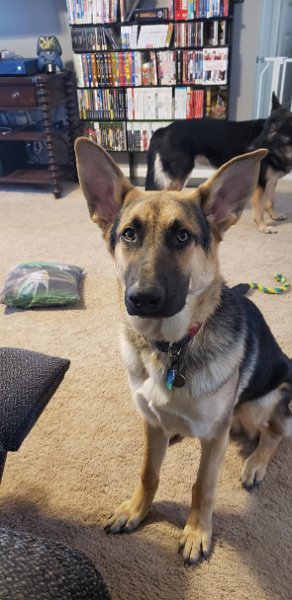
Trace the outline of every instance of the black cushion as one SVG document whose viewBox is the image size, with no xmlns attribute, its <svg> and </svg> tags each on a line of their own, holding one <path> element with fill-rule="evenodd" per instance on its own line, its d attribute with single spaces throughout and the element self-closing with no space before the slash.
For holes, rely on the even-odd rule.
<svg viewBox="0 0 292 600">
<path fill-rule="evenodd" d="M 39 353 L 16 348 L 0 348 L 0 451 L 5 452 L 17 450 L 61 382 L 70 364 L 70 360 L 49 356 Z"/>
<path fill-rule="evenodd" d="M 110 600 L 110 596 L 100 575 L 91 562 L 84 554 L 65 545 L 41 538 L 33 537 L 27 534 L 4 528 L 0 530 L 0 600 Z"/>
</svg>

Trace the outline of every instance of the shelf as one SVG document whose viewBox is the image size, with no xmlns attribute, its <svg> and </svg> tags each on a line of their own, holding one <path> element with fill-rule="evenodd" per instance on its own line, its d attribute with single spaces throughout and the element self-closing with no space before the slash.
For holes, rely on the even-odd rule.
<svg viewBox="0 0 292 600">
<path fill-rule="evenodd" d="M 153 104 L 177 100 L 177 114 L 201 114 L 200 118 L 211 118 L 218 106 L 227 113 L 231 51 L 232 29 L 234 13 L 232 0 L 229 3 L 230 12 L 228 16 L 197 16 L 191 19 L 154 19 L 147 21 L 132 20 L 112 23 L 71 23 L 72 42 L 77 79 L 79 114 L 86 118 L 80 118 L 83 135 L 102 142 L 109 153 L 128 152 L 130 176 L 134 176 L 134 155 L 146 156 L 147 150 L 138 149 L 116 150 L 121 135 L 128 133 L 125 141 L 140 148 L 146 148 L 156 127 L 164 127 L 174 121 L 183 121 L 187 118 L 138 118 L 134 109 L 135 103 L 142 103 L 140 114 L 157 114 Z M 165 30 L 173 32 L 171 38 L 154 38 L 152 42 L 170 44 L 153 48 L 145 47 L 132 48 L 120 47 L 114 48 L 113 45 L 121 45 L 121 28 L 131 27 L 150 35 L 150 27 L 173 24 Z M 104 115 L 122 114 L 119 110 L 121 103 L 134 118 L 111 118 Z M 145 131 L 142 143 L 135 135 L 139 130 Z M 125 38 L 124 43 L 140 45 L 135 39 Z M 113 37 L 108 29 L 101 35 L 102 28 L 111 28 Z M 86 6 L 86 0 L 78 0 L 81 6 Z M 193 40 L 195 45 L 177 45 L 181 43 L 187 44 Z M 148 84 L 157 78 L 157 84 Z M 182 83 L 188 76 L 191 81 Z M 103 45 L 104 49 L 92 49 Z M 140 85 L 134 85 L 135 81 L 141 81 Z M 100 114 L 104 116 L 100 117 L 88 116 Z M 115 109 L 114 113 L 109 112 L 111 107 Z M 166 85 L 158 82 L 169 81 Z M 196 74 L 198 81 L 192 80 Z M 142 81 L 146 81 L 148 85 L 142 85 Z M 141 39 L 142 44 L 148 42 Z M 227 43 L 219 43 L 225 39 Z M 221 75 L 223 80 L 219 81 Z"/>
<path fill-rule="evenodd" d="M 140 86 L 128 84 L 123 86 L 104 85 L 100 86 L 77 86 L 77 89 L 84 90 L 89 89 L 87 90 L 118 89 L 124 89 L 131 88 L 135 89 L 168 88 L 174 88 L 189 87 L 197 89 L 205 89 L 209 88 L 214 89 L 217 87 L 224 88 L 228 89 L 228 84 L 225 83 L 221 85 L 220 83 L 211 84 L 209 83 L 205 84 L 199 83 L 185 83 L 187 84 L 179 83 L 167 85 L 138 85 Z"/>
<path fill-rule="evenodd" d="M 3 183 L 13 184 L 14 183 L 47 185 L 52 186 L 52 175 L 49 169 L 49 165 L 44 165 L 41 167 L 26 167 L 15 170 L 5 176 L 0 176 L 0 182 Z M 59 167 L 58 172 L 61 176 L 69 175 L 72 170 L 72 167 Z"/>
<path fill-rule="evenodd" d="M 17 76 L 0 76 L 0 110 L 5 111 L 7 122 L 16 125 L 6 133 L 0 131 L 1 159 L 3 171 L 11 171 L 0 177 L 1 184 L 15 184 L 44 185 L 50 187 L 56 199 L 61 197 L 62 190 L 61 183 L 61 178 L 71 174 L 75 176 L 74 154 L 73 143 L 77 133 L 77 119 L 75 93 L 75 82 L 72 71 L 64 69 L 61 73 Z M 46 164 L 29 164 L 26 142 L 38 142 L 44 142 L 46 155 Z M 21 126 L 17 126 L 16 118 L 12 119 L 11 113 L 26 112 L 30 115 L 31 119 Z M 58 154 L 57 140 L 62 140 L 66 146 L 66 153 L 60 158 Z M 51 111 L 54 107 L 61 109 L 65 116 L 58 120 L 53 116 Z M 42 114 L 41 120 L 35 111 Z M 59 128 L 60 124 L 65 126 Z"/>
<path fill-rule="evenodd" d="M 41 111 L 45 105 L 49 110 L 59 106 L 61 104 L 66 104 L 66 98 L 62 98 L 64 99 L 53 101 L 42 99 L 38 102 L 40 103 L 34 106 L 28 105 L 17 105 L 13 106 L 9 105 L 5 105 L 1 104 L 1 111 L 17 112 L 28 111 L 32 112 L 33 111 Z M 0 87 L 1 85 L 1 75 L 0 77 Z"/>
<path fill-rule="evenodd" d="M 90 22 L 86 23 L 74 24 L 69 23 L 69 26 L 74 29 L 75 28 L 90 27 L 114 27 L 129 26 L 138 25 L 138 26 L 163 24 L 174 23 L 180 23 L 207 22 L 216 21 L 228 20 L 227 21 L 233 20 L 233 14 L 228 16 L 224 16 L 210 17 L 209 18 L 203 17 L 196 17 L 192 19 L 185 20 L 165 19 L 154 20 L 145 22 L 131 21 L 118 22 L 110 23 L 94 23 Z"/>
<path fill-rule="evenodd" d="M 85 123 L 88 122 L 92 122 L 96 121 L 99 122 L 114 123 L 118 123 L 123 122 L 121 123 L 148 122 L 170 122 L 176 120 L 182 120 L 180 119 L 176 119 L 172 118 L 166 119 L 167 118 L 157 119 L 127 119 L 129 118 L 121 119 L 113 119 L 107 118 L 109 119 L 101 118 L 88 118 L 86 119 L 80 119 L 80 121 Z"/>
<path fill-rule="evenodd" d="M 0 134 L 0 141 L 28 141 L 47 140 L 47 135 L 45 131 L 27 130 L 16 130 L 6 134 Z M 49 134 L 58 137 L 64 134 L 68 133 L 70 127 L 66 126 L 61 129 L 52 129 Z"/>
<path fill-rule="evenodd" d="M 81 49 L 83 50 L 73 48 L 73 52 L 76 54 L 86 54 L 105 53 L 124 52 L 163 52 L 176 51 L 187 50 L 191 51 L 195 50 L 212 49 L 217 49 L 226 48 L 232 46 L 227 43 L 226 44 L 216 45 L 207 44 L 201 45 L 185 46 L 173 47 L 167 46 L 169 47 L 133 48 L 126 48 L 109 49 L 97 50 Z"/>
</svg>

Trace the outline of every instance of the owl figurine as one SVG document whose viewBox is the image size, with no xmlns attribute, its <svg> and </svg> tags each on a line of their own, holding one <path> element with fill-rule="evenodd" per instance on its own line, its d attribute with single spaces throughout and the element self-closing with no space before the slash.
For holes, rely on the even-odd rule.
<svg viewBox="0 0 292 600">
<path fill-rule="evenodd" d="M 56 72 L 56 67 L 63 71 L 63 64 L 61 58 L 62 51 L 61 46 L 58 40 L 53 34 L 49 36 L 39 36 L 37 44 L 38 66 L 39 71 L 44 71 L 50 73 Z"/>
</svg>

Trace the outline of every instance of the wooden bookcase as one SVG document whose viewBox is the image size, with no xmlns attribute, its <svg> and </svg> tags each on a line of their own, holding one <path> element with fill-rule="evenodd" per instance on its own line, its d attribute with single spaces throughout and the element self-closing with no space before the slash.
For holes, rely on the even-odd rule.
<svg viewBox="0 0 292 600">
<path fill-rule="evenodd" d="M 175 120 L 185 118 L 228 118 L 230 62 L 234 0 L 218 0 L 214 2 L 203 0 L 169 2 L 169 6 L 161 10 L 160 18 L 141 22 L 134 21 L 135 11 L 130 22 L 124 20 L 119 0 L 92 0 L 91 4 L 80 0 L 78 14 L 74 0 L 67 0 L 76 75 L 79 112 L 82 134 L 98 142 L 109 152 L 128 152 L 129 159 L 130 177 L 134 177 L 135 156 L 147 151 L 152 133 L 157 129 Z M 187 10 L 180 10 L 186 4 Z M 97 4 L 100 10 L 96 15 Z"/>
<path fill-rule="evenodd" d="M 76 104 L 76 86 L 72 71 L 67 70 L 54 74 L 46 74 L 11 76 L 0 76 L 0 113 L 1 117 L 0 138 L 0 183 L 11 184 L 28 184 L 45 185 L 51 187 L 55 198 L 60 198 L 62 191 L 61 180 L 69 175 L 76 177 L 73 142 L 77 134 L 78 126 Z M 32 147 L 35 143 L 40 148 L 46 147 L 46 164 L 36 164 L 29 160 L 28 148 Z M 66 146 L 66 164 L 60 164 L 57 154 L 57 145 L 60 138 Z M 63 119 L 56 121 L 54 116 L 60 108 Z"/>
</svg>

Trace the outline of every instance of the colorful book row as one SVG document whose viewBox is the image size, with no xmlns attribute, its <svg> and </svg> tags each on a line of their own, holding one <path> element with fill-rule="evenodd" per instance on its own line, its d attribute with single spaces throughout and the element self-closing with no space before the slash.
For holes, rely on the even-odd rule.
<svg viewBox="0 0 292 600">
<path fill-rule="evenodd" d="M 215 49 L 204 49 L 200 51 L 184 50 L 177 50 L 177 84 L 187 85 L 185 84 L 210 85 L 220 85 L 222 86 L 227 84 L 228 70 L 228 48 L 224 47 Z"/>
<path fill-rule="evenodd" d="M 78 87 L 118 87 L 162 85 L 187 85 L 191 84 L 210 85 L 226 85 L 228 69 L 228 47 L 220 47 L 215 49 L 205 48 L 201 50 L 190 50 L 146 51 L 142 52 L 138 51 L 83 53 L 73 55 Z"/>
<path fill-rule="evenodd" d="M 125 95 L 123 89 L 77 89 L 77 95 L 80 119 L 123 120 L 127 118 L 127 112 L 126 108 Z"/>
<path fill-rule="evenodd" d="M 126 0 L 66 0 L 69 24 L 74 25 L 93 23 L 102 24 L 130 21 L 133 16 L 133 12 L 136 20 L 143 20 L 143 11 L 135 11 L 130 2 L 127 3 Z M 173 19 L 174 13 L 173 0 L 169 0 L 167 9 L 153 9 L 151 18 L 160 21 L 164 14 L 168 15 L 169 19 Z M 128 10 L 126 11 L 126 4 Z"/>
<path fill-rule="evenodd" d="M 229 8 L 229 0 L 169 0 L 168 9 L 154 9 L 151 16 L 151 8 L 148 12 L 148 17 L 146 10 L 134 13 L 134 17 L 139 21 L 143 20 L 143 11 L 145 20 L 153 19 L 158 21 L 165 18 L 166 13 L 169 19 L 182 20 L 192 20 L 195 18 L 201 18 L 228 17 L 230 13 Z M 126 14 L 125 7 L 125 0 L 66 0 L 69 23 L 73 25 L 92 23 L 95 24 L 114 23 L 119 21 L 123 22 L 129 20 L 133 12 L 130 4 L 128 14 Z"/>
<path fill-rule="evenodd" d="M 225 17 L 229 16 L 229 0 L 174 0 L 174 20 L 191 20 L 195 18 L 204 18 Z"/>
</svg>

